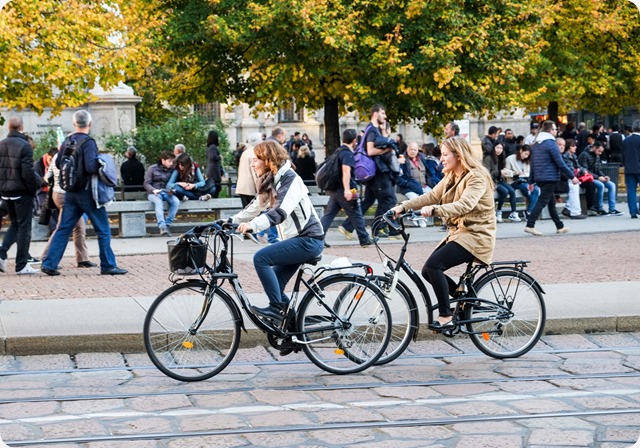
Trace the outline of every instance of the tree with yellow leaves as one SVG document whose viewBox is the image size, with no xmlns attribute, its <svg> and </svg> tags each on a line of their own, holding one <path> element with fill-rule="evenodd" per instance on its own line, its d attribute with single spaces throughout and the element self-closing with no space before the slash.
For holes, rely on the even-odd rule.
<svg viewBox="0 0 640 448">
<path fill-rule="evenodd" d="M 0 12 L 0 107 L 30 109 L 40 113 L 49 107 L 55 115 L 66 107 L 76 107 L 92 99 L 89 92 L 97 83 L 105 89 L 112 88 L 129 77 L 142 77 L 146 66 L 155 59 L 155 53 L 151 50 L 155 31 L 161 26 L 163 17 L 146 0 L 107 0 L 96 2 L 88 0 L 12 0 Z"/>
</svg>

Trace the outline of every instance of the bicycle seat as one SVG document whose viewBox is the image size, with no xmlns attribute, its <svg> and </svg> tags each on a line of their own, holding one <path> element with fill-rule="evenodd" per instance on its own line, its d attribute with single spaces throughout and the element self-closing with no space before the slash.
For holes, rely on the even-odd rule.
<svg viewBox="0 0 640 448">
<path fill-rule="evenodd" d="M 316 265 L 321 261 L 322 257 L 322 255 L 319 255 L 315 257 L 304 262 L 303 264 Z"/>
</svg>

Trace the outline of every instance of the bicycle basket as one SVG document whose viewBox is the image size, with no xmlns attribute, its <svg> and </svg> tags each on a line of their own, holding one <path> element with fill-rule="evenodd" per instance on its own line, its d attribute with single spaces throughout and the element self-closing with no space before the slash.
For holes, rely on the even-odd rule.
<svg viewBox="0 0 640 448">
<path fill-rule="evenodd" d="M 198 275 L 205 272 L 207 253 L 207 244 L 197 238 L 191 237 L 187 237 L 183 236 L 176 240 L 167 242 L 169 263 L 169 268 L 172 273 L 180 275 Z"/>
</svg>

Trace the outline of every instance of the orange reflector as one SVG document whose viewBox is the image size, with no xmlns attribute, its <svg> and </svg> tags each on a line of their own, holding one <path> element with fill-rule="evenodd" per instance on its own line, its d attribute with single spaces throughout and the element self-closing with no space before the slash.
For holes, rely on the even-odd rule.
<svg viewBox="0 0 640 448">
<path fill-rule="evenodd" d="M 193 343 L 189 341 L 186 341 L 182 343 L 182 345 L 184 348 L 191 349 L 193 348 Z"/>
<path fill-rule="evenodd" d="M 482 333 L 482 336 L 485 341 L 489 341 L 490 339 L 490 335 L 487 333 Z"/>
<path fill-rule="evenodd" d="M 355 300 L 358 300 L 363 296 L 364 290 L 362 290 L 358 291 L 355 295 Z"/>
<path fill-rule="evenodd" d="M 340 349 L 335 349 L 334 352 L 335 354 L 340 355 L 344 355 L 344 350 Z"/>
</svg>

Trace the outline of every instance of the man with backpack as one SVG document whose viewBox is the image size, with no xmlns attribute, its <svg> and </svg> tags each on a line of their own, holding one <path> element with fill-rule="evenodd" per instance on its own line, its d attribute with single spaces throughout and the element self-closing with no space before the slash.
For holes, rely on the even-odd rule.
<svg viewBox="0 0 640 448">
<path fill-rule="evenodd" d="M 381 215 L 396 205 L 397 200 L 395 190 L 395 182 L 396 174 L 390 165 L 389 160 L 394 155 L 389 153 L 395 150 L 391 144 L 382 149 L 375 143 L 385 140 L 380 131 L 386 125 L 386 112 L 384 106 L 377 104 L 371 108 L 371 121 L 367 127 L 361 144 L 369 157 L 374 159 L 377 169 L 375 175 L 365 182 L 365 197 L 361 204 L 363 216 L 377 199 L 376 217 Z M 339 230 L 349 239 L 354 229 L 354 223 L 348 218 Z M 378 229 L 378 233 L 373 237 L 383 237 L 398 238 L 400 233 L 392 230 L 388 233 L 383 229 Z M 356 157 L 356 171 L 358 171 L 358 161 Z"/>
<path fill-rule="evenodd" d="M 342 144 L 327 161 L 327 165 L 333 165 L 329 170 L 331 175 L 336 175 L 338 182 L 332 185 L 328 185 L 327 192 L 330 198 L 321 221 L 325 235 L 338 212 L 342 209 L 355 227 L 361 246 L 365 247 L 374 243 L 367 233 L 356 191 L 357 187 L 353 172 L 355 163 L 353 153 L 357 140 L 357 132 L 353 129 L 346 129 L 343 133 Z"/>
<path fill-rule="evenodd" d="M 98 208 L 92 192 L 90 179 L 93 174 L 98 174 L 101 166 L 96 141 L 88 135 L 92 122 L 90 112 L 79 110 L 73 114 L 73 121 L 76 132 L 68 136 L 62 144 L 55 164 L 60 171 L 60 185 L 65 191 L 65 202 L 58 228 L 49 245 L 49 250 L 42 262 L 41 269 L 46 275 L 55 276 L 60 274 L 57 268 L 65 250 L 69 237 L 79 218 L 86 212 L 98 236 L 101 275 L 122 275 L 128 272 L 117 267 L 115 256 L 110 245 L 111 233 L 107 212 L 104 207 Z"/>
</svg>

